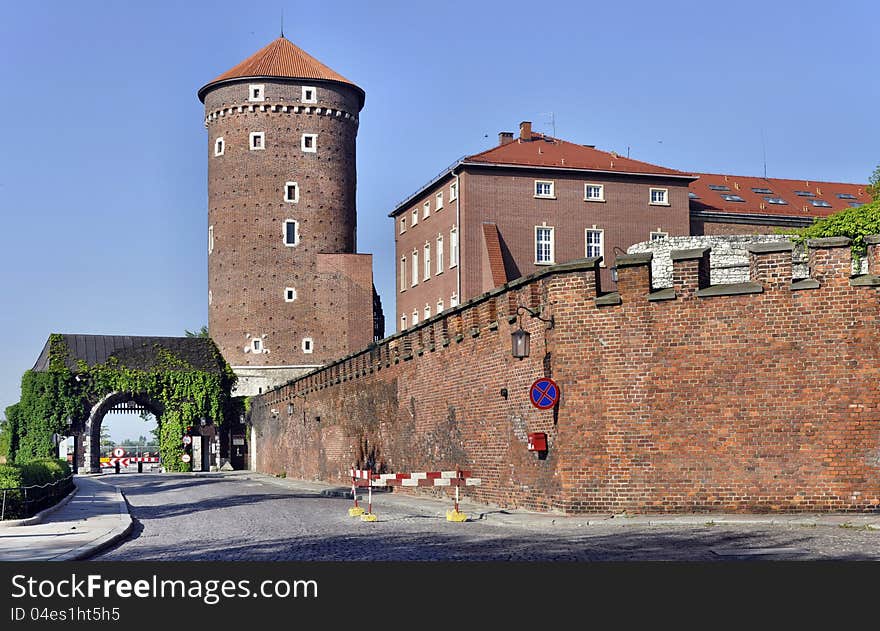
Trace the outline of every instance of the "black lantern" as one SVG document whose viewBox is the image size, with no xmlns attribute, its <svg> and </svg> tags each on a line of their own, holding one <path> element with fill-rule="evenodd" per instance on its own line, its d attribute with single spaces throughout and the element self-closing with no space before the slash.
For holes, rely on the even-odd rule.
<svg viewBox="0 0 880 631">
<path fill-rule="evenodd" d="M 512 349 L 512 353 L 513 357 L 521 360 L 529 356 L 530 348 L 530 334 L 521 328 L 511 333 Z"/>
</svg>

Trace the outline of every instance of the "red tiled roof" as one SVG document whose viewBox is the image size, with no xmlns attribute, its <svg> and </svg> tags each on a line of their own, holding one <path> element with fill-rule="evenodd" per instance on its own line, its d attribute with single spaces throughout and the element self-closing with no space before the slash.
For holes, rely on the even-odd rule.
<svg viewBox="0 0 880 631">
<path fill-rule="evenodd" d="M 198 92 L 201 97 L 210 85 L 226 80 L 250 77 L 272 77 L 327 80 L 358 86 L 316 59 L 282 36 L 278 38 L 237 65 L 212 80 Z"/>
<path fill-rule="evenodd" d="M 508 279 L 506 274 L 499 236 L 496 223 L 482 223 L 484 238 L 487 250 L 490 269 L 494 286 L 497 287 L 506 283 Z"/>
<path fill-rule="evenodd" d="M 464 163 L 485 163 L 489 164 L 578 169 L 597 171 L 627 173 L 680 176 L 688 176 L 688 173 L 628 158 L 583 145 L 573 143 L 532 132 L 530 141 L 523 141 L 518 138 L 480 153 L 465 158 Z"/>
<path fill-rule="evenodd" d="M 692 209 L 710 212 L 725 212 L 739 214 L 755 214 L 808 217 L 824 217 L 849 207 L 851 203 L 866 203 L 872 201 L 864 184 L 838 183 L 701 173 L 694 173 L 700 178 L 690 183 L 688 191 L 698 197 L 691 196 L 690 205 Z M 721 195 L 737 195 L 745 201 L 726 201 Z M 767 198 L 784 200 L 785 204 L 768 203 Z M 709 185 L 729 187 L 729 191 L 711 189 Z M 812 201 L 826 202 L 831 206 L 815 206 Z M 769 189 L 773 194 L 756 192 L 752 189 Z M 812 193 L 812 196 L 799 195 L 795 192 Z M 850 195 L 855 199 L 838 197 Z"/>
</svg>

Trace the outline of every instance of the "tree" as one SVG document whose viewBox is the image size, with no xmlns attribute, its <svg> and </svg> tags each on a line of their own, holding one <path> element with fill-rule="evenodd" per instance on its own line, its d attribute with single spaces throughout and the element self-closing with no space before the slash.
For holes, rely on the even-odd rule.
<svg viewBox="0 0 880 631">
<path fill-rule="evenodd" d="M 848 208 L 821 219 L 816 220 L 811 226 L 795 231 L 797 243 L 803 243 L 808 239 L 825 237 L 844 236 L 852 239 L 852 249 L 854 257 L 861 258 L 866 254 L 866 245 L 864 241 L 865 236 L 880 234 L 880 200 L 876 196 L 874 201 L 855 207 Z M 880 178 L 880 166 L 874 174 Z"/>
<path fill-rule="evenodd" d="M 872 174 L 869 179 L 869 184 L 867 188 L 868 193 L 871 195 L 873 201 L 880 201 L 880 165 L 878 165 Z"/>
<path fill-rule="evenodd" d="M 115 445 L 115 443 L 110 436 L 109 427 L 102 424 L 101 428 L 100 433 L 99 443 L 101 447 L 111 447 Z"/>
<path fill-rule="evenodd" d="M 185 332 L 186 337 L 194 337 L 209 338 L 210 336 L 208 332 L 208 328 L 207 325 L 203 325 L 197 332 L 191 331 L 187 329 Z"/>
</svg>

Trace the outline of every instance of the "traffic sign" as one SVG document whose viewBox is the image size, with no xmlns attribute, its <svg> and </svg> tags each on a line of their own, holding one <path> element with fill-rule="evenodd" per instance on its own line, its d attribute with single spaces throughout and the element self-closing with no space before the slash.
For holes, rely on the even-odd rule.
<svg viewBox="0 0 880 631">
<path fill-rule="evenodd" d="M 558 403 L 560 391 L 556 383 L 551 379 L 547 377 L 543 377 L 534 381 L 530 389 L 530 400 L 533 406 L 544 411 L 552 408 Z"/>
<path fill-rule="evenodd" d="M 125 454 L 126 453 L 124 449 L 120 447 L 117 447 L 113 449 L 113 456 L 117 458 L 122 458 Z"/>
<path fill-rule="evenodd" d="M 188 454 L 183 454 L 181 457 L 182 462 L 187 463 L 189 463 L 191 459 L 191 456 Z"/>
<path fill-rule="evenodd" d="M 188 435 L 184 435 L 182 439 L 184 445 L 188 445 L 192 443 L 192 437 Z"/>
</svg>

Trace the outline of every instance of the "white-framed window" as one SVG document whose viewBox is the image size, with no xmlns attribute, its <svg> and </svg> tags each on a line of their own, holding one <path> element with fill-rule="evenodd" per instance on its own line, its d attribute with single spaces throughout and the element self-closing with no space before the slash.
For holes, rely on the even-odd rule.
<svg viewBox="0 0 880 631">
<path fill-rule="evenodd" d="M 214 228 L 212 224 L 208 229 L 208 254 L 212 254 L 214 247 Z"/>
<path fill-rule="evenodd" d="M 442 298 L 441 298 L 437 300 L 436 308 L 436 312 L 437 314 L 441 313 L 444 309 L 444 302 Z"/>
<path fill-rule="evenodd" d="M 669 205 L 668 196 L 668 189 L 664 188 L 649 188 L 650 196 L 650 205 L 662 205 L 667 206 Z"/>
<path fill-rule="evenodd" d="M 585 231 L 585 255 L 587 258 L 596 257 L 604 257 L 604 230 L 596 228 L 596 225 L 591 228 L 587 228 Z"/>
<path fill-rule="evenodd" d="M 212 305 L 213 299 L 213 295 L 211 290 L 209 290 L 208 295 L 208 299 L 209 305 Z"/>
<path fill-rule="evenodd" d="M 223 156 L 225 149 L 225 143 L 223 137 L 219 137 L 215 140 L 214 151 L 214 156 Z"/>
<path fill-rule="evenodd" d="M 428 200 L 423 203 L 423 219 L 429 217 L 430 213 L 430 201 Z"/>
<path fill-rule="evenodd" d="M 402 216 L 399 223 L 400 227 L 399 231 L 401 235 L 402 234 L 406 232 L 406 217 Z"/>
<path fill-rule="evenodd" d="M 430 243 L 426 242 L 424 246 L 424 254 L 423 261 L 424 273 L 423 280 L 427 281 L 430 279 L 431 271 L 431 250 Z"/>
<path fill-rule="evenodd" d="M 535 227 L 535 250 L 536 254 L 535 259 L 535 264 L 552 264 L 554 261 L 555 250 L 554 237 L 554 227 L 544 225 Z"/>
<path fill-rule="evenodd" d="M 406 268 L 407 260 L 405 256 L 400 258 L 400 292 L 406 291 Z"/>
<path fill-rule="evenodd" d="M 554 181 L 546 180 L 535 180 L 534 191 L 534 196 L 537 198 L 555 198 L 555 185 Z"/>
<path fill-rule="evenodd" d="M 458 235 L 456 226 L 453 226 L 450 230 L 450 242 L 449 265 L 450 268 L 455 267 L 458 263 Z"/>
<path fill-rule="evenodd" d="M 411 286 L 415 287 L 418 283 L 418 280 L 420 271 L 419 266 L 419 254 L 417 250 L 412 251 L 412 267 Z"/>
<path fill-rule="evenodd" d="M 649 236 L 651 241 L 667 238 L 668 236 L 668 232 L 663 231 L 659 228 L 655 231 L 650 232 Z"/>
<path fill-rule="evenodd" d="M 450 185 L 449 201 L 453 201 L 457 199 L 457 182 L 453 182 Z"/>
<path fill-rule="evenodd" d="M 601 184 L 585 183 L 584 188 L 584 197 L 585 201 L 597 201 L 604 202 L 604 185 Z"/>
<path fill-rule="evenodd" d="M 317 103 L 317 91 L 315 87 L 311 86 L 302 86 L 302 96 L 301 100 L 305 103 Z"/>
<path fill-rule="evenodd" d="M 251 150 L 261 150 L 265 149 L 265 132 L 250 132 L 249 149 Z"/>
<path fill-rule="evenodd" d="M 417 225 L 419 215 L 418 210 L 417 208 L 412 210 L 411 215 L 411 226 L 413 226 Z"/>
<path fill-rule="evenodd" d="M 400 330 L 402 331 L 406 329 L 407 327 L 407 318 L 406 314 L 402 314 L 404 315 L 401 315 L 400 324 Z"/>
<path fill-rule="evenodd" d="M 301 148 L 303 152 L 316 152 L 317 142 L 317 134 L 303 134 L 301 141 Z"/>
<path fill-rule="evenodd" d="M 426 303 L 426 304 L 424 308 L 424 320 L 428 320 L 431 316 L 431 309 L 430 305 Z"/>
<path fill-rule="evenodd" d="M 459 302 L 458 300 L 458 296 L 456 292 L 451 293 L 450 302 L 450 308 L 454 308 L 454 307 L 458 306 Z"/>
<path fill-rule="evenodd" d="M 291 203 L 297 203 L 299 199 L 299 191 L 297 182 L 285 182 L 284 189 L 284 201 Z"/>
<path fill-rule="evenodd" d="M 285 302 L 294 302 L 297 297 L 297 293 L 295 288 L 291 287 L 286 287 L 284 291 L 284 298 Z"/>
<path fill-rule="evenodd" d="M 249 84 L 248 89 L 248 100 L 251 102 L 259 102 L 265 100 L 265 95 L 264 84 Z"/>
<path fill-rule="evenodd" d="M 443 191 L 438 191 L 435 196 L 435 211 L 440 211 L 443 207 Z"/>
<path fill-rule="evenodd" d="M 282 229 L 283 235 L 284 245 L 290 247 L 296 246 L 299 241 L 298 224 L 297 220 L 289 219 L 284 220 Z"/>
<path fill-rule="evenodd" d="M 419 321 L 419 313 L 417 309 L 413 309 L 415 310 L 412 313 L 412 325 L 415 326 Z"/>
<path fill-rule="evenodd" d="M 263 346 L 262 339 L 258 337 L 253 337 L 251 340 L 251 352 L 256 353 L 261 353 L 265 351 Z"/>
<path fill-rule="evenodd" d="M 314 343 L 312 338 L 308 337 L 302 339 L 301 346 L 303 353 L 308 354 L 313 353 L 314 349 Z"/>
<path fill-rule="evenodd" d="M 443 235 L 439 233 L 436 240 L 436 274 L 443 274 L 443 260 L 444 250 Z"/>
</svg>

